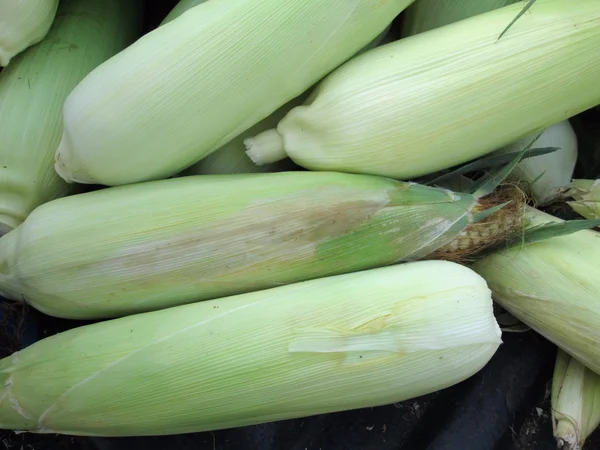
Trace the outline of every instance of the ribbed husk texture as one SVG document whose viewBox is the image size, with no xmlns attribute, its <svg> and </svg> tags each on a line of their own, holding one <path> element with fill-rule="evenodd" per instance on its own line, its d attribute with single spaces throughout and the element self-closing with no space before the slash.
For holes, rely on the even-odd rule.
<svg viewBox="0 0 600 450">
<path fill-rule="evenodd" d="M 59 0 L 0 0 L 0 67 L 7 66 L 13 57 L 29 47 L 41 41 L 47 34 L 52 24 L 56 14 Z"/>
<path fill-rule="evenodd" d="M 35 207 L 53 199 L 71 193 L 75 190 L 57 175 L 53 167 L 55 149 L 60 141 L 63 127 L 62 106 L 69 93 L 90 71 L 132 42 L 141 31 L 142 4 L 136 0 L 124 2 L 117 0 L 62 0 L 52 27 L 44 40 L 15 58 L 0 75 L 0 235 L 20 224 Z"/>
<path fill-rule="evenodd" d="M 474 196 L 371 176 L 317 172 L 283 172 L 266 174 L 213 175 L 191 176 L 112 188 L 58 199 L 36 209 L 22 225 L 0 239 L 0 295 L 17 300 L 23 299 L 47 314 L 73 318 L 109 317 L 268 288 L 307 279 L 356 271 L 403 261 L 421 259 L 451 241 L 470 225 L 481 208 Z"/>
<path fill-rule="evenodd" d="M 287 158 L 271 164 L 257 165 L 246 154 L 245 140 L 277 126 L 280 120 L 284 118 L 290 110 L 310 100 L 310 96 L 313 91 L 312 87 L 306 92 L 290 101 L 270 115 L 236 137 L 219 149 L 184 171 L 183 175 L 218 174 L 241 173 L 270 172 L 298 169 L 296 165 Z M 359 54 L 376 47 L 386 40 L 389 31 L 389 27 L 365 47 L 359 51 Z"/>
<path fill-rule="evenodd" d="M 219 148 L 303 92 L 378 36 L 412 0 L 383 1 L 379 0 L 307 0 L 300 2 L 296 0 L 215 0 L 199 4 L 173 20 L 149 33 L 94 71 L 74 90 L 65 103 L 65 126 L 62 140 L 56 152 L 56 171 L 68 181 L 116 185 L 163 178 L 176 174 Z"/>
<path fill-rule="evenodd" d="M 600 376 L 563 351 L 558 349 L 552 386 L 551 404 L 552 408 L 552 420 L 554 435 L 560 450 L 581 450 L 588 436 L 593 433 L 600 424 Z"/>
<path fill-rule="evenodd" d="M 40 432 L 108 436 L 175 434 L 243 426 L 258 423 L 393 403 L 445 388 L 472 376 L 488 362 L 501 343 L 501 333 L 493 315 L 491 296 L 485 281 L 466 267 L 449 262 L 424 261 L 338 276 L 108 321 L 71 330 L 42 340 L 0 362 L 0 374 L 3 390 L 0 400 L 0 427 Z"/>
<path fill-rule="evenodd" d="M 297 164 L 307 169 L 376 174 L 402 179 L 410 179 L 468 161 L 507 145 L 534 131 L 555 124 L 600 103 L 600 62 L 592 56 L 600 46 L 600 3 L 596 0 L 580 0 L 575 9 L 571 0 L 537 0 L 528 14 L 523 15 L 499 41 L 499 35 L 523 8 L 522 3 L 518 3 L 403 39 L 372 50 L 344 64 L 321 82 L 311 104 L 295 108 L 280 122 L 276 130 L 270 130 L 246 141 L 249 156 L 258 164 L 275 161 L 288 156 Z"/>
<path fill-rule="evenodd" d="M 584 230 L 565 236 L 552 238 L 536 243 L 493 254 L 473 265 L 473 269 L 485 278 L 493 292 L 494 299 L 509 312 L 597 373 L 600 373 L 600 279 L 598 275 L 600 268 L 600 234 L 591 230 Z M 532 226 L 550 222 L 561 222 L 557 218 L 530 208 L 526 217 Z"/>
<path fill-rule="evenodd" d="M 181 173 L 183 176 L 207 174 L 223 174 L 240 173 L 271 172 L 284 170 L 290 166 L 289 161 L 261 166 L 255 165 L 245 153 L 244 139 L 248 138 L 273 127 L 294 107 L 303 103 L 308 94 L 302 94 L 283 105 L 277 110 L 215 151 Z M 172 21 L 191 8 L 207 0 L 181 0 L 171 11 L 163 21 L 161 25 Z"/>
</svg>

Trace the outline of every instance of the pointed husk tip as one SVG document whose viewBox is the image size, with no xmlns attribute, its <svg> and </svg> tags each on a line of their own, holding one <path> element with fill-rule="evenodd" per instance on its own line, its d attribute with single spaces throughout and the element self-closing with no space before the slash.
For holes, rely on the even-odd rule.
<svg viewBox="0 0 600 450">
<path fill-rule="evenodd" d="M 429 258 L 456 262 L 466 264 L 477 260 L 482 251 L 489 247 L 499 244 L 523 230 L 525 211 L 525 206 L 527 202 L 527 196 L 517 185 L 509 184 L 503 184 L 492 193 L 480 199 L 474 214 L 505 204 L 502 208 L 480 221 L 473 222 L 452 241 L 434 252 Z"/>
</svg>

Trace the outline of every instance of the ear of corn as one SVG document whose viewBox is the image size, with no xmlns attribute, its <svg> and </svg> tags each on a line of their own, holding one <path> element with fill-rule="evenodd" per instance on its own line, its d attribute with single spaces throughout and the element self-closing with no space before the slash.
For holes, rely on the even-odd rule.
<svg viewBox="0 0 600 450">
<path fill-rule="evenodd" d="M 565 195 L 573 199 L 567 203 L 572 207 L 574 211 L 587 219 L 596 219 L 600 218 L 600 180 L 595 180 L 577 179 L 572 182 Z"/>
<path fill-rule="evenodd" d="M 267 288 L 307 279 L 356 271 L 403 261 L 421 259 L 450 242 L 469 228 L 483 208 L 472 195 L 376 177 L 335 173 L 284 172 L 267 174 L 211 175 L 178 178 L 118 187 L 59 199 L 37 208 L 22 225 L 0 239 L 0 295 L 17 300 L 24 299 L 36 308 L 51 315 L 74 318 L 110 317 Z"/>
<path fill-rule="evenodd" d="M 277 126 L 278 122 L 293 108 L 301 105 L 308 100 L 311 90 L 308 91 L 290 101 L 269 116 L 239 135 L 219 149 L 184 171 L 182 175 L 219 174 L 238 173 L 271 172 L 285 170 L 294 166 L 289 160 L 258 166 L 246 155 L 244 141 L 247 139 Z M 376 47 L 386 38 L 389 27 L 374 40 L 359 52 L 359 54 Z"/>
<path fill-rule="evenodd" d="M 600 424 L 600 376 L 563 351 L 559 349 L 557 355 L 553 380 L 551 400 L 552 410 L 552 420 L 554 435 L 561 450 L 581 450 L 587 438 Z"/>
<path fill-rule="evenodd" d="M 0 67 L 7 66 L 12 58 L 27 48 L 41 41 L 45 36 L 53 23 L 59 2 L 58 0 L 0 0 Z"/>
<path fill-rule="evenodd" d="M 379 35 L 412 0 L 381 1 L 377 0 L 310 0 L 299 2 L 295 0 L 214 0 L 197 5 L 175 19 L 151 32 L 95 70 L 78 85 L 66 101 L 64 109 L 65 120 L 63 137 L 56 153 L 56 170 L 66 181 L 112 185 L 124 184 L 167 177 L 183 170 L 219 148 L 300 94 Z M 240 42 L 244 42 L 244 50 L 240 51 Z"/>
<path fill-rule="evenodd" d="M 401 179 L 409 179 L 456 165 L 501 148 L 530 133 L 559 122 L 600 102 L 600 66 L 590 55 L 600 47 L 600 2 L 593 0 L 578 1 L 576 9 L 570 0 L 537 0 L 528 14 L 523 15 L 500 40 L 499 35 L 523 8 L 521 4 L 511 5 L 403 39 L 372 50 L 346 63 L 321 82 L 311 104 L 294 108 L 278 126 L 246 141 L 249 156 L 257 165 L 273 162 L 288 156 L 298 165 L 311 170 L 328 170 L 385 175 Z"/>
<path fill-rule="evenodd" d="M 304 101 L 306 93 L 295 98 L 217 150 L 184 171 L 181 175 L 186 176 L 192 175 L 213 174 L 246 173 L 279 171 L 284 169 L 288 164 L 283 163 L 261 166 L 257 166 L 249 159 L 245 153 L 244 139 L 274 127 L 293 107 L 298 106 Z M 189 9 L 207 0 L 181 0 L 171 11 L 163 21 L 161 25 L 171 22 Z"/>
<path fill-rule="evenodd" d="M 472 268 L 486 279 L 497 302 L 512 314 L 594 371 L 600 374 L 600 281 L 597 275 L 600 268 L 600 234 L 591 230 L 583 230 L 567 236 L 558 237 L 493 254 L 476 263 Z M 557 218 L 533 209 L 528 209 L 528 219 L 532 226 L 550 222 L 561 222 Z"/>
<path fill-rule="evenodd" d="M 0 379 L 3 390 L 0 405 L 0 427 L 44 433 L 109 436 L 173 434 L 226 428 L 391 403 L 442 389 L 470 377 L 488 362 L 501 343 L 501 333 L 493 315 L 490 293 L 483 279 L 468 268 L 450 262 L 423 261 L 322 279 L 139 315 L 77 328 L 38 342 L 0 362 Z"/>
<path fill-rule="evenodd" d="M 404 37 L 424 32 L 481 14 L 518 2 L 518 0 L 417 0 L 408 8 L 404 14 L 402 25 L 402 36 Z"/>
<path fill-rule="evenodd" d="M 57 175 L 53 168 L 54 152 L 60 140 L 62 131 L 62 106 L 69 93 L 87 73 L 130 43 L 141 30 L 141 6 L 137 0 L 123 2 L 116 0 L 63 0 L 53 25 L 45 39 L 16 58 L 0 75 L 0 234 L 17 226 L 38 205 L 73 192 L 72 188 Z"/>
<path fill-rule="evenodd" d="M 577 137 L 568 120 L 546 128 L 536 140 L 539 133 L 532 134 L 498 151 L 498 153 L 508 153 L 522 150 L 534 140 L 532 148 L 558 147 L 557 151 L 544 155 L 528 158 L 520 162 L 511 173 L 511 178 L 524 182 L 527 189 L 536 202 L 537 206 L 545 206 L 556 200 L 561 194 L 565 187 L 570 186 L 578 155 L 578 148 Z"/>
</svg>

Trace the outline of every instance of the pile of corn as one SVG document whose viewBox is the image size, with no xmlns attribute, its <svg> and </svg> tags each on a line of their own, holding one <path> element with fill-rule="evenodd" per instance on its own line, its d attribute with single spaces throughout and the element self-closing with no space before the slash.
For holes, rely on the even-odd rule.
<svg viewBox="0 0 600 450">
<path fill-rule="evenodd" d="M 587 219 L 598 219 L 599 188 L 594 179 L 573 181 L 580 140 L 569 120 L 600 105 L 600 1 L 538 0 L 524 13 L 523 2 L 503 0 L 181 0 L 156 28 L 144 31 L 144 0 L 0 0 L 0 187 L 0 295 L 56 317 L 101 321 L 49 337 L 0 360 L 0 428 L 22 431 L 101 436 L 132 436 L 197 432 L 393 403 L 445 388 L 472 376 L 488 363 L 502 343 L 502 333 L 494 315 L 493 300 L 559 348 L 552 397 L 555 435 L 562 448 L 578 449 L 600 421 L 600 239 L 591 222 L 570 233 L 546 233 L 544 239 L 518 242 L 522 234 L 568 224 L 538 208 L 567 204 Z M 472 190 L 422 180 L 481 158 L 519 154 L 532 147 L 555 150 L 523 160 L 493 184 L 494 175 L 483 174 Z"/>
</svg>

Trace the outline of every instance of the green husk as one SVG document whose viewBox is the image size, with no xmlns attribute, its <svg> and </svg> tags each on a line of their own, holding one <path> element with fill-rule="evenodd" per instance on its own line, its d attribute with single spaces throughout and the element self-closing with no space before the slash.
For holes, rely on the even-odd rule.
<svg viewBox="0 0 600 450">
<path fill-rule="evenodd" d="M 70 330 L 42 340 L 0 361 L 0 427 L 42 433 L 106 436 L 161 435 L 213 430 L 387 404 L 436 391 L 460 382 L 484 367 L 501 343 L 501 332 L 494 318 L 490 293 L 483 279 L 465 266 L 443 261 L 424 261 L 338 276 L 113 320 Z"/>
<path fill-rule="evenodd" d="M 230 141 L 222 147 L 182 172 L 182 176 L 209 174 L 247 173 L 262 172 L 275 172 L 298 169 L 299 168 L 288 159 L 271 164 L 259 166 L 253 163 L 251 159 L 246 155 L 244 140 L 274 127 L 292 109 L 305 103 L 313 88 L 290 101 L 262 120 Z M 163 23 L 174 19 L 188 8 L 196 5 L 205 0 L 184 0 L 179 3 L 167 17 Z M 384 40 L 388 34 L 390 27 L 389 25 L 378 37 L 357 53 L 360 54 L 377 46 Z"/>
<path fill-rule="evenodd" d="M 293 108 L 304 103 L 309 93 L 307 93 L 295 98 L 264 119 L 235 138 L 216 151 L 210 154 L 205 158 L 182 172 L 182 176 L 209 174 L 230 174 L 237 173 L 276 172 L 283 171 L 287 169 L 298 168 L 288 159 L 283 160 L 272 164 L 258 166 L 246 155 L 245 150 L 244 140 L 273 127 Z"/>
<path fill-rule="evenodd" d="M 495 300 L 510 313 L 597 373 L 600 373 L 600 279 L 597 275 L 600 268 L 600 234 L 591 230 L 582 230 L 565 236 L 551 237 L 552 228 L 547 228 L 549 233 L 543 233 L 533 243 L 518 245 L 518 241 L 512 244 L 510 249 L 498 251 L 475 263 L 472 268 L 485 278 L 491 289 Z M 562 220 L 529 207 L 525 217 L 528 228 L 534 229 L 543 224 L 562 224 Z"/>
<path fill-rule="evenodd" d="M 560 450 L 581 450 L 588 436 L 594 432 L 600 424 L 600 376 L 563 351 L 559 349 L 557 355 L 553 380 L 551 398 L 553 431 Z"/>
<path fill-rule="evenodd" d="M 499 41 L 498 36 L 523 7 L 517 3 L 390 43 L 370 51 L 344 64 L 321 82 L 311 104 L 296 107 L 274 128 L 246 140 L 247 153 L 256 164 L 272 163 L 288 156 L 298 165 L 310 170 L 327 170 L 382 175 L 400 179 L 412 179 L 467 162 L 510 144 L 531 133 L 562 121 L 600 102 L 600 65 L 591 57 L 600 46 L 600 1 L 580 0 L 574 9 L 571 0 L 539 0 L 510 29 Z"/>
<path fill-rule="evenodd" d="M 457 250 L 462 256 L 500 238 L 519 224 L 519 212 L 507 207 L 490 215 L 507 198 L 489 195 L 479 199 L 474 195 L 370 176 L 320 172 L 282 172 L 265 174 L 211 175 L 184 177 L 106 189 L 55 200 L 36 209 L 21 226 L 0 239 L 0 295 L 16 300 L 23 300 L 47 314 L 71 318 L 95 318 L 112 317 L 273 287 L 299 281 L 425 258 L 439 252 L 448 260 Z M 457 238 L 461 244 L 453 251 Z"/>
<path fill-rule="evenodd" d="M 189 9 L 168 23 L 155 29 L 95 70 L 76 87 L 64 104 L 65 123 L 63 137 L 56 153 L 55 170 L 67 181 L 92 184 L 119 185 L 164 178 L 174 175 L 201 160 L 271 114 L 283 105 L 300 95 L 378 36 L 413 0 L 378 1 L 368 0 L 304 0 L 231 0 L 204 2 Z"/>
<path fill-rule="evenodd" d="M 3 67 L 8 65 L 12 58 L 29 47 L 38 43 L 46 36 L 53 22 L 60 0 L 0 0 L 0 72 Z"/>
<path fill-rule="evenodd" d="M 9 66 L 0 73 L 0 235 L 19 225 L 34 208 L 53 199 L 76 192 L 77 188 L 66 183 L 53 171 L 54 152 L 60 140 L 63 126 L 62 105 L 73 88 L 94 68 L 131 43 L 141 31 L 141 3 L 137 0 L 124 2 L 117 0 L 62 0 L 54 23 L 43 41 L 14 58 Z"/>
</svg>

